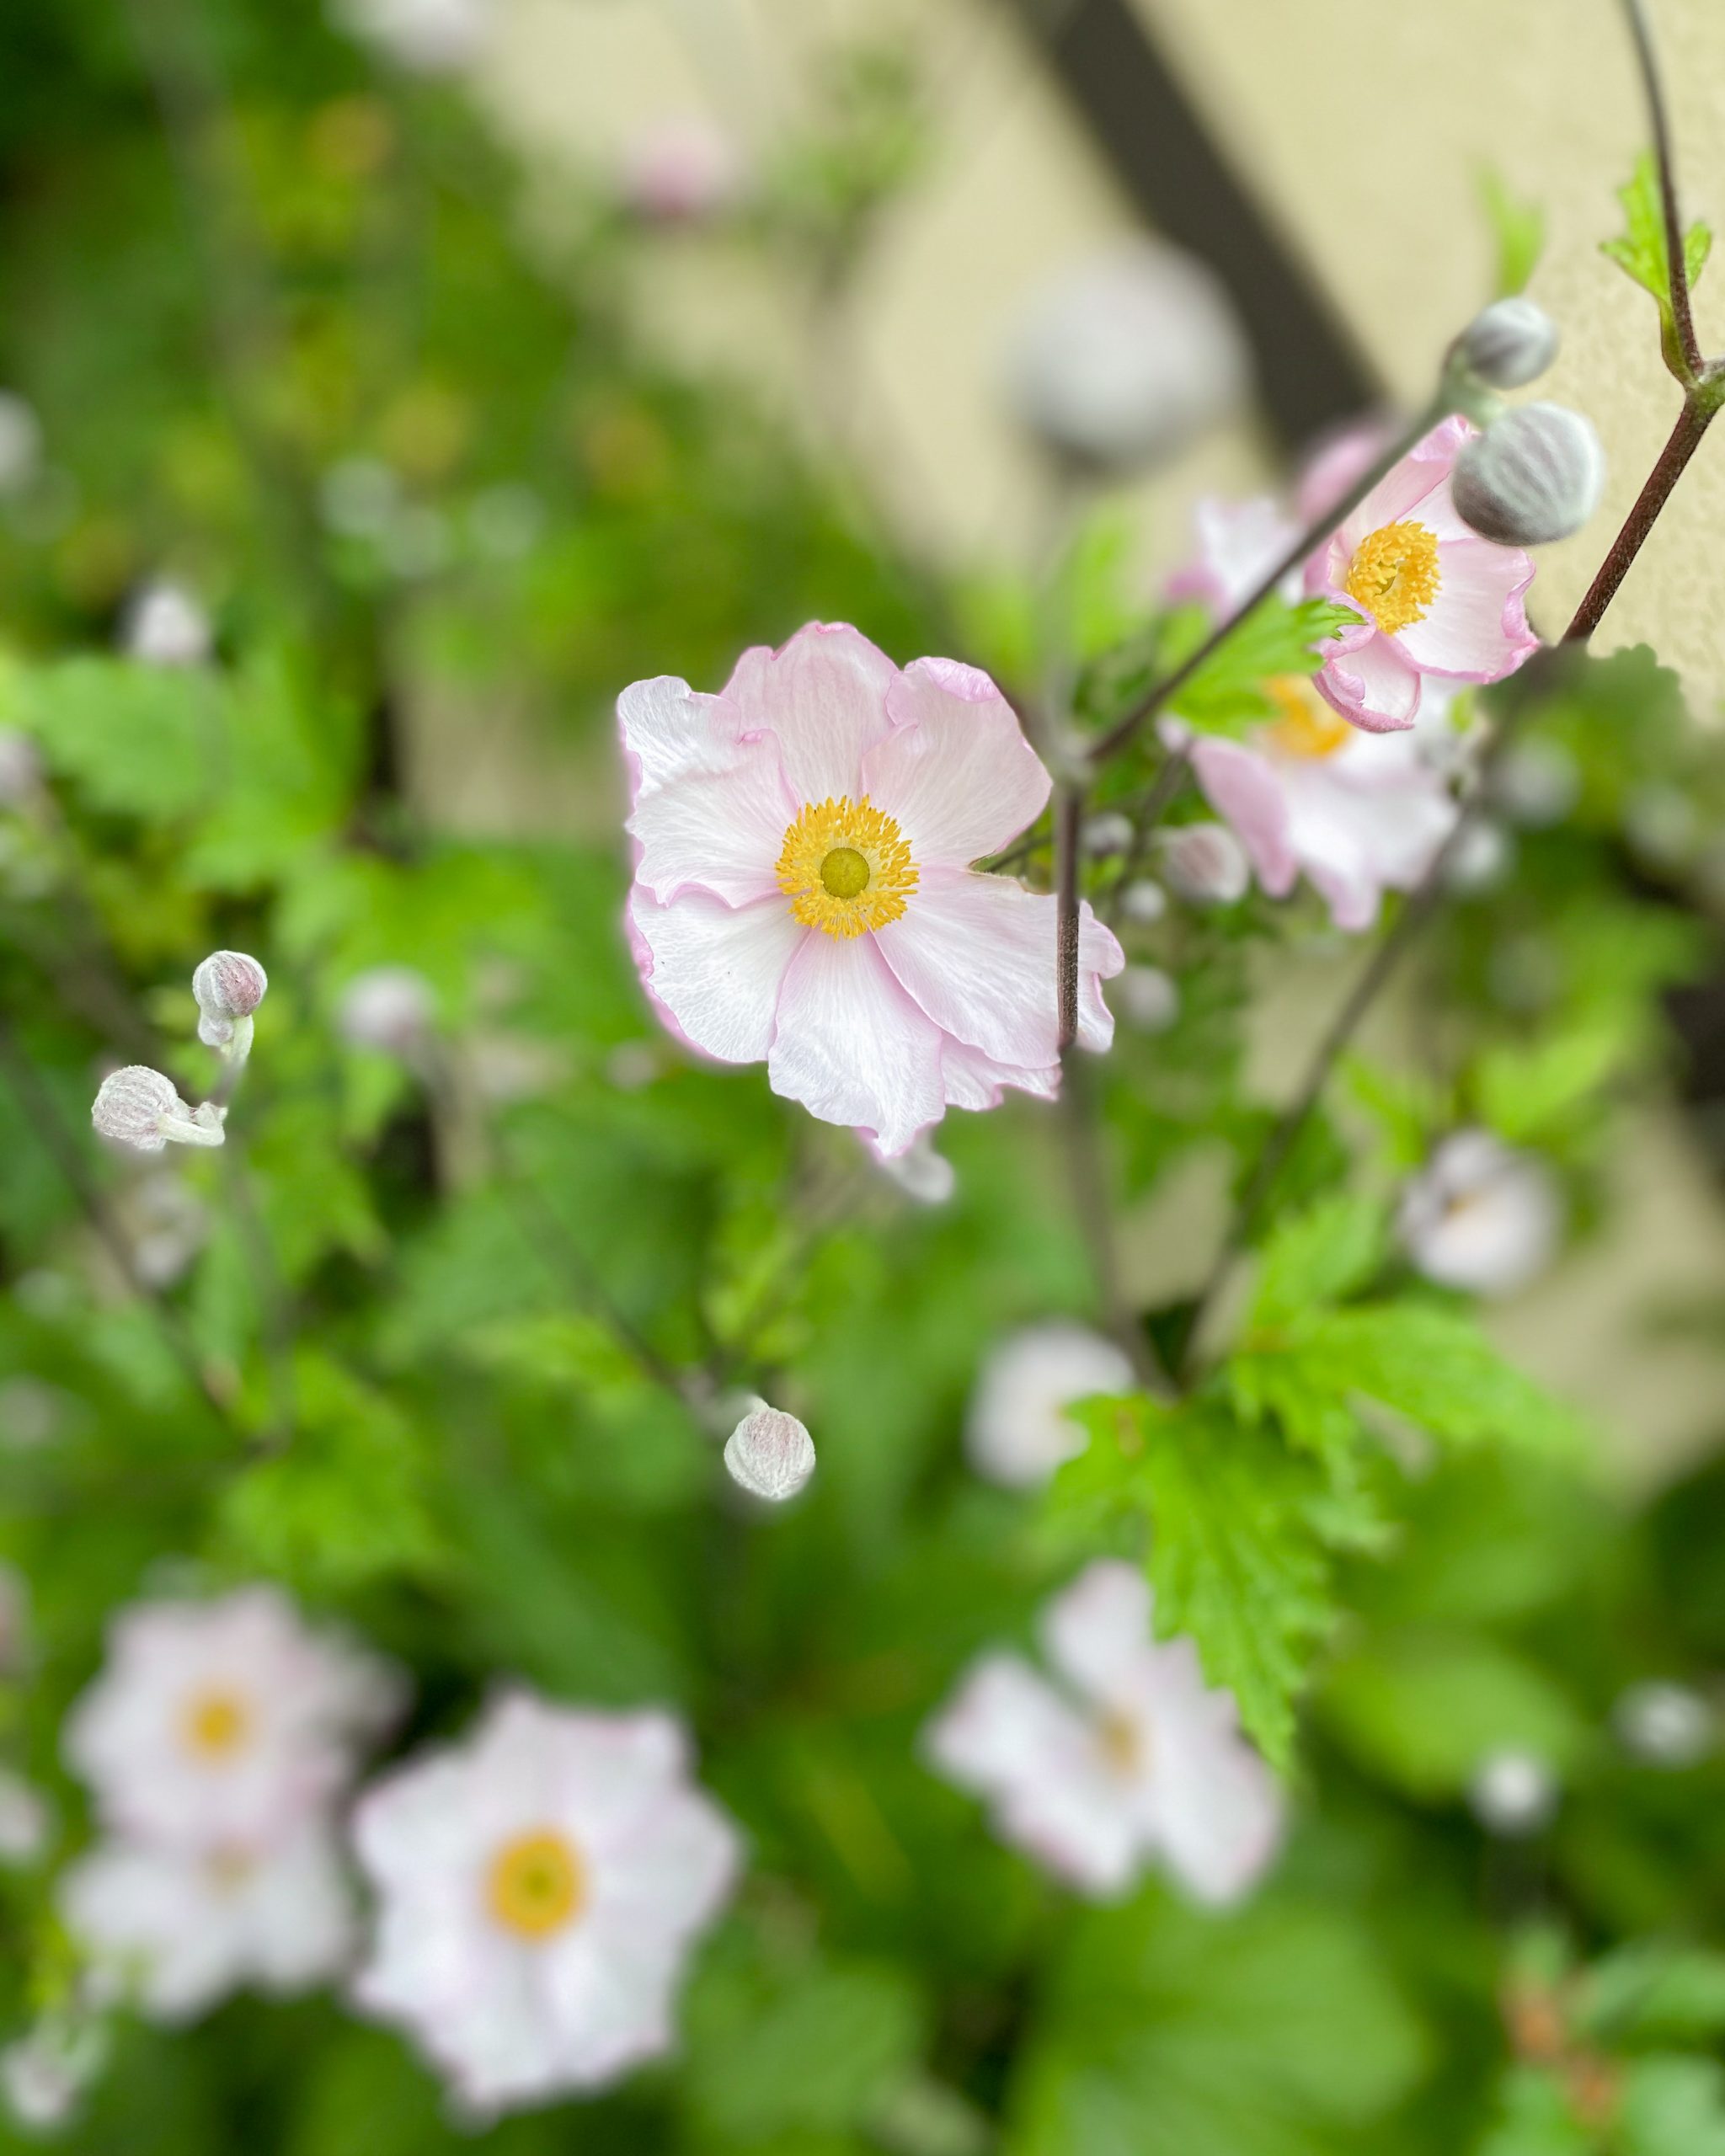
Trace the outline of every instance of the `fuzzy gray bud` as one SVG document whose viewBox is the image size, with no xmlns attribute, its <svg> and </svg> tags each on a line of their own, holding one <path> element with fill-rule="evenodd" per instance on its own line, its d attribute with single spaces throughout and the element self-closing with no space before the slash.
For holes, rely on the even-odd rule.
<svg viewBox="0 0 1725 2156">
<path fill-rule="evenodd" d="M 1152 1034 L 1165 1032 L 1178 1020 L 1181 999 L 1177 984 L 1164 970 L 1151 965 L 1130 964 L 1124 969 L 1115 985 L 1114 999 L 1122 1019 L 1136 1031 Z"/>
<path fill-rule="evenodd" d="M 1517 295 L 1498 300 L 1482 311 L 1456 342 L 1455 355 L 1477 380 L 1490 387 L 1500 390 L 1523 387 L 1548 371 L 1557 356 L 1560 339 L 1557 326 L 1541 307 L 1524 296 Z"/>
<path fill-rule="evenodd" d="M 160 1151 L 169 1141 L 211 1146 L 224 1143 L 220 1113 L 206 1106 L 194 1112 L 179 1096 L 170 1079 L 148 1066 L 130 1065 L 112 1072 L 102 1082 L 92 1108 L 92 1123 L 99 1134 L 142 1151 Z"/>
<path fill-rule="evenodd" d="M 1120 910 L 1125 919 L 1139 926 L 1152 925 L 1164 918 L 1167 911 L 1167 897 L 1161 886 L 1149 878 L 1139 878 L 1128 884 L 1120 898 Z"/>
<path fill-rule="evenodd" d="M 817 1462 L 810 1433 L 798 1419 L 761 1402 L 739 1422 L 724 1448 L 724 1464 L 733 1480 L 750 1494 L 772 1502 L 782 1502 L 795 1496 L 812 1476 Z"/>
<path fill-rule="evenodd" d="M 1242 847 L 1229 829 L 1218 822 L 1188 824 L 1167 832 L 1162 841 L 1162 867 L 1167 880 L 1181 897 L 1194 904 L 1233 904 L 1244 895 L 1250 880 L 1249 865 Z"/>
<path fill-rule="evenodd" d="M 1605 477 L 1605 456 L 1595 430 L 1584 416 L 1552 403 L 1536 402 L 1507 410 L 1459 452 L 1453 471 L 1453 498 L 1457 512 L 1475 531 L 1494 543 L 1519 547 L 1549 543 L 1577 531 L 1598 506 Z"/>
<path fill-rule="evenodd" d="M 199 1036 L 208 1046 L 222 1047 L 233 1039 L 235 1020 L 250 1019 L 267 990 L 267 977 L 262 966 L 248 954 L 221 949 L 202 961 L 193 974 L 192 990 L 200 1011 Z"/>
</svg>

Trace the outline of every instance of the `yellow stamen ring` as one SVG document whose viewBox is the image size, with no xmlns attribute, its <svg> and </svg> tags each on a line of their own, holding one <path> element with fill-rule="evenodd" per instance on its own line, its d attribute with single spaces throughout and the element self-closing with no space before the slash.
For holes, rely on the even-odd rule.
<svg viewBox="0 0 1725 2156">
<path fill-rule="evenodd" d="M 249 1704 L 236 1692 L 214 1686 L 195 1695 L 184 1709 L 181 1726 L 185 1743 L 193 1753 L 206 1762 L 227 1760 L 243 1746 L 250 1735 L 254 1717 Z"/>
<path fill-rule="evenodd" d="M 1365 536 L 1354 553 L 1345 587 L 1348 595 L 1369 614 L 1384 633 L 1392 635 L 1423 619 L 1437 595 L 1441 582 L 1436 534 L 1422 524 L 1408 521 L 1389 524 Z"/>
<path fill-rule="evenodd" d="M 1270 679 L 1264 686 L 1279 715 L 1268 731 L 1269 742 L 1284 755 L 1303 760 L 1323 760 L 1333 755 L 1354 736 L 1356 730 L 1335 712 L 1303 676 L 1284 676 Z"/>
<path fill-rule="evenodd" d="M 853 803 L 847 796 L 808 805 L 787 830 L 776 872 L 780 888 L 792 901 L 791 910 L 797 921 L 841 939 L 887 926 L 905 914 L 907 897 L 917 888 L 918 873 L 897 823 L 864 799 Z"/>
<path fill-rule="evenodd" d="M 491 1914 L 503 1927 L 531 1940 L 542 1940 L 564 1928 L 579 1914 L 587 1894 L 581 1861 L 567 1838 L 555 1830 L 543 1829 L 526 1833 L 505 1844 L 494 1856 L 487 1876 L 488 1901 Z"/>
</svg>

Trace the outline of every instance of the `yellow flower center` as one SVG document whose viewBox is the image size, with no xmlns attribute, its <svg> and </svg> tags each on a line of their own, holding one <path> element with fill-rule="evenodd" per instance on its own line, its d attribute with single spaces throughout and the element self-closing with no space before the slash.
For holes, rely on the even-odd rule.
<svg viewBox="0 0 1725 2156">
<path fill-rule="evenodd" d="M 494 1858 L 488 1875 L 488 1902 L 491 1914 L 503 1927 L 531 1940 L 543 1940 L 564 1928 L 578 1915 L 586 1897 L 582 1863 L 569 1841 L 555 1829 L 539 1829 L 525 1834 L 505 1844 Z"/>
<path fill-rule="evenodd" d="M 1347 744 L 1355 730 L 1326 703 L 1307 680 L 1299 676 L 1273 677 L 1265 686 L 1279 714 L 1268 733 L 1271 744 L 1286 756 L 1319 760 L 1329 757 Z"/>
<path fill-rule="evenodd" d="M 181 1731 L 188 1748 L 206 1764 L 226 1761 L 244 1745 L 250 1734 L 254 1719 L 252 1709 L 243 1697 L 232 1690 L 214 1686 L 195 1694 L 184 1709 Z"/>
<path fill-rule="evenodd" d="M 1097 1727 L 1097 1741 L 1105 1762 L 1111 1770 L 1122 1776 L 1135 1775 L 1142 1770 L 1147 1751 L 1146 1731 L 1136 1719 L 1119 1710 L 1112 1709 L 1101 1716 Z"/>
<path fill-rule="evenodd" d="M 1348 595 L 1368 613 L 1384 633 L 1392 635 L 1423 619 L 1439 589 L 1440 577 L 1436 536 L 1428 527 L 1416 522 L 1397 522 L 1367 534 L 1354 553 L 1345 586 Z"/>
<path fill-rule="evenodd" d="M 791 910 L 798 922 L 845 939 L 885 926 L 904 915 L 907 896 L 917 888 L 918 873 L 897 823 L 864 799 L 854 803 L 847 796 L 808 805 L 787 830 L 776 872 L 780 887 L 792 900 Z"/>
</svg>

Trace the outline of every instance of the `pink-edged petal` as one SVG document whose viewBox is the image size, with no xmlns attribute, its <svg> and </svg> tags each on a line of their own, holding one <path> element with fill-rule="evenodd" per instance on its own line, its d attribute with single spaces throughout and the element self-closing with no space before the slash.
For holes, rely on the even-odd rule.
<svg viewBox="0 0 1725 2156">
<path fill-rule="evenodd" d="M 875 933 L 875 942 L 900 984 L 942 1031 L 1006 1064 L 1029 1067 L 1044 1066 L 1058 1059 L 1058 1019 L 1055 966 L 1056 901 L 1049 895 L 1030 893 L 1008 878 L 937 867 L 924 873 L 904 915 Z"/>
<path fill-rule="evenodd" d="M 898 821 L 919 868 L 937 866 L 959 868 L 1009 844 L 1042 810 L 1052 786 L 1049 776 L 1023 734 L 1017 715 L 985 674 L 950 660 L 927 658 L 914 662 L 889 689 L 886 704 L 895 730 L 868 750 L 862 759 L 862 784 L 872 803 Z"/>
<path fill-rule="evenodd" d="M 1058 1754 L 1076 1755 L 1089 1742 L 1086 1724 L 1047 1682 L 1016 1656 L 996 1651 L 982 1657 L 971 1667 L 955 1696 L 927 1726 L 923 1741 L 928 1757 L 942 1774 L 960 1786 L 980 1795 L 996 1796 L 1036 1775 Z"/>
<path fill-rule="evenodd" d="M 1523 596 L 1534 578 L 1535 564 L 1526 553 L 1471 536 L 1439 545 L 1439 588 L 1423 619 L 1399 632 L 1397 641 L 1409 659 L 1422 670 L 1471 682 L 1495 681 L 1517 669 L 1539 644 L 1526 620 Z"/>
<path fill-rule="evenodd" d="M 1060 1070 L 1057 1063 L 1033 1069 L 1000 1062 L 950 1036 L 943 1040 L 941 1053 L 943 1081 L 948 1107 L 982 1112 L 999 1106 L 1004 1089 L 1010 1086 L 1039 1098 L 1054 1099 L 1059 1092 Z"/>
<path fill-rule="evenodd" d="M 1367 534 L 1401 520 L 1418 520 L 1418 507 L 1448 477 L 1460 449 L 1477 431 L 1468 420 L 1456 415 L 1442 421 L 1386 475 L 1342 523 L 1339 534 L 1349 555 Z"/>
<path fill-rule="evenodd" d="M 1385 414 L 1360 418 L 1326 435 L 1315 446 L 1299 477 L 1295 501 L 1297 514 L 1303 523 L 1314 522 L 1338 504 L 1391 444 L 1397 433 L 1397 422 Z"/>
<path fill-rule="evenodd" d="M 786 778 L 798 804 L 861 794 L 861 766 L 865 751 L 889 731 L 885 699 L 899 673 L 891 659 L 850 626 L 812 623 L 800 630 L 776 652 L 766 647 L 751 648 L 741 655 L 723 695 L 739 713 L 744 732 L 770 729 L 777 739 Z"/>
<path fill-rule="evenodd" d="M 1097 919 L 1087 902 L 1081 902 L 1079 912 L 1079 972 L 1076 1045 L 1092 1053 L 1104 1053 L 1112 1044 L 1115 1022 L 1103 995 L 1101 982 L 1121 973 L 1125 966 L 1125 954 L 1113 931 Z"/>
<path fill-rule="evenodd" d="M 799 809 L 782 775 L 777 741 L 769 734 L 738 738 L 736 713 L 717 698 L 696 695 L 680 679 L 660 677 L 633 685 L 617 700 L 622 735 L 631 775 L 633 804 L 626 828 L 638 842 L 637 879 L 663 902 L 689 887 L 708 889 L 734 905 L 764 898 L 777 888 L 775 869 L 785 834 Z"/>
<path fill-rule="evenodd" d="M 768 1060 L 770 1084 L 779 1095 L 798 1102 L 820 1118 L 869 1133 L 879 1154 L 889 1158 L 906 1150 L 920 1130 L 939 1120 L 944 1110 L 940 1030 L 900 985 L 870 934 L 843 940 L 810 930 L 785 974 L 778 997 L 777 1028 Z"/>
<path fill-rule="evenodd" d="M 1291 890 L 1298 869 L 1290 840 L 1287 805 L 1275 771 L 1265 758 L 1235 743 L 1215 738 L 1199 739 L 1192 752 L 1192 765 L 1206 798 L 1232 828 L 1246 848 L 1262 887 L 1271 897 L 1284 897 Z"/>
<path fill-rule="evenodd" d="M 723 1061 L 738 1063 L 761 1060 L 772 1048 L 775 1011 L 787 970 L 804 938 L 832 941 L 797 922 L 782 896 L 735 909 L 703 892 L 686 891 L 668 905 L 660 905 L 638 887 L 630 901 L 631 938 L 646 990 L 673 1030 L 689 1045 Z"/>
<path fill-rule="evenodd" d="M 1389 638 L 1378 632 L 1342 659 L 1328 659 L 1313 682 L 1319 692 L 1344 718 L 1370 732 L 1389 732 L 1413 727 L 1420 705 L 1420 676 Z"/>
<path fill-rule="evenodd" d="M 1150 1648 L 1151 1594 L 1144 1573 L 1122 1561 L 1104 1559 L 1093 1561 L 1075 1582 L 1047 1606 L 1040 1620 L 1040 1636 L 1049 1661 L 1079 1694 L 1106 1705 L 1124 1702 Z"/>
</svg>

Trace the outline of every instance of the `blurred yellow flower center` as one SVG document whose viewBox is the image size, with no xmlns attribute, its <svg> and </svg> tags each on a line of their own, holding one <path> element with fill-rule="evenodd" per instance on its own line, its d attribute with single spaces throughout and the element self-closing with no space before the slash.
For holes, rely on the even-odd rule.
<svg viewBox="0 0 1725 2156">
<path fill-rule="evenodd" d="M 1265 686 L 1279 713 L 1268 734 L 1271 744 L 1285 755 L 1304 759 L 1327 759 L 1347 744 L 1355 730 L 1328 706 L 1306 680 L 1297 675 L 1272 678 Z"/>
<path fill-rule="evenodd" d="M 1368 613 L 1384 633 L 1392 635 L 1422 620 L 1437 594 L 1440 581 L 1436 534 L 1418 522 L 1391 523 L 1365 536 L 1354 554 L 1345 587 L 1348 595 Z"/>
<path fill-rule="evenodd" d="M 237 1693 L 222 1688 L 211 1688 L 194 1695 L 185 1709 L 182 1724 L 184 1737 L 190 1749 L 206 1762 L 226 1760 L 245 1744 L 251 1730 L 254 1713 L 246 1700 Z"/>
<path fill-rule="evenodd" d="M 488 1901 L 491 1913 L 502 1926 L 531 1940 L 543 1940 L 563 1929 L 579 1914 L 585 1896 L 581 1861 L 566 1838 L 553 1829 L 531 1832 L 505 1844 L 492 1860 L 488 1880 Z"/>
<path fill-rule="evenodd" d="M 864 799 L 853 803 L 847 796 L 809 805 L 787 830 L 776 873 L 797 921 L 843 939 L 886 926 L 904 914 L 907 896 L 917 888 L 918 873 L 897 823 Z"/>
<path fill-rule="evenodd" d="M 1105 1763 L 1114 1772 L 1124 1776 L 1138 1774 L 1145 1764 L 1147 1748 L 1144 1727 L 1135 1718 L 1119 1710 L 1108 1710 L 1101 1716 L 1097 1729 L 1097 1739 Z"/>
</svg>

